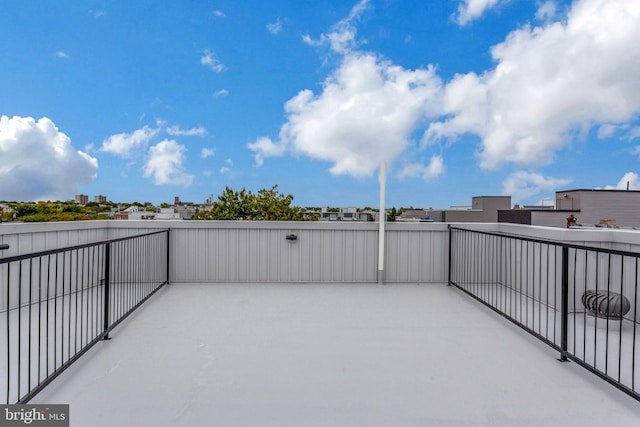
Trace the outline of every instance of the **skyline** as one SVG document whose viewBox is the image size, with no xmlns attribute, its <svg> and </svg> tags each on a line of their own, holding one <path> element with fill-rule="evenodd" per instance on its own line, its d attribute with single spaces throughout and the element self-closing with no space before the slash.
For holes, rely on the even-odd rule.
<svg viewBox="0 0 640 427">
<path fill-rule="evenodd" d="M 426 5 L 419 1 L 383 0 L 292 2 L 191 1 L 186 6 L 163 2 L 86 1 L 82 2 L 10 1 L 0 19 L 0 40 L 4 54 L 0 74 L 0 200 L 68 200 L 76 194 L 105 195 L 113 201 L 170 202 L 175 196 L 198 204 L 228 187 L 256 191 L 277 184 L 280 192 L 293 194 L 295 206 L 378 206 L 378 163 L 387 161 L 387 205 L 442 208 L 469 204 L 474 195 L 510 195 L 514 204 L 539 204 L 559 191 L 574 188 L 640 188 L 639 170 L 640 138 L 640 4 L 633 0 L 530 1 L 526 0 L 449 0 Z"/>
</svg>

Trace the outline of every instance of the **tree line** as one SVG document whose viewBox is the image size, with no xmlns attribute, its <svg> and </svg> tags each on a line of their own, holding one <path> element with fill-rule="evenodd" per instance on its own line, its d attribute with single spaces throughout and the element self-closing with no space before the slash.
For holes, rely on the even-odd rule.
<svg viewBox="0 0 640 427">
<path fill-rule="evenodd" d="M 206 200 L 205 205 L 198 206 L 192 220 L 244 220 L 267 221 L 315 221 L 320 218 L 312 212 L 319 212 L 320 208 L 311 209 L 293 205 L 293 195 L 279 192 L 277 184 L 268 189 L 264 188 L 254 193 L 244 188 L 240 190 L 234 190 L 227 185 L 219 196 L 212 195 Z M 134 205 L 142 207 L 152 212 L 157 208 L 149 202 L 141 203 L 137 202 L 117 204 L 109 201 L 101 203 L 90 202 L 85 205 L 78 204 L 74 201 L 60 202 L 1 202 L 0 204 L 10 207 L 12 211 L 6 212 L 0 212 L 0 221 L 42 222 L 53 221 L 72 221 L 111 218 L 111 210 L 117 207 L 122 210 Z M 394 207 L 387 214 L 387 221 L 393 221 L 398 213 Z M 159 207 L 168 208 L 173 206 L 163 202 Z M 339 208 L 327 208 L 329 212 L 339 212 Z M 366 207 L 365 210 L 377 210 Z"/>
</svg>

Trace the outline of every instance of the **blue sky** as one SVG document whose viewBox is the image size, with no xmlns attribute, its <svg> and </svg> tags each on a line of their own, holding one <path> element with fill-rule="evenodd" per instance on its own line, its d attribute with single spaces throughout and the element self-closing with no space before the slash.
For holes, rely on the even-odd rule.
<svg viewBox="0 0 640 427">
<path fill-rule="evenodd" d="M 172 201 L 174 196 L 198 203 L 228 187 L 256 190 L 277 184 L 301 206 L 376 206 L 378 202 L 378 165 L 382 159 L 388 163 L 387 205 L 444 208 L 468 204 L 475 195 L 511 195 L 514 203 L 535 204 L 554 196 L 554 191 L 578 188 L 640 188 L 638 160 L 640 155 L 640 5 L 637 0 L 491 0 L 229 1 L 83 1 L 5 0 L 0 18 L 0 200 L 67 200 L 76 194 L 105 195 L 112 201 Z"/>
</svg>

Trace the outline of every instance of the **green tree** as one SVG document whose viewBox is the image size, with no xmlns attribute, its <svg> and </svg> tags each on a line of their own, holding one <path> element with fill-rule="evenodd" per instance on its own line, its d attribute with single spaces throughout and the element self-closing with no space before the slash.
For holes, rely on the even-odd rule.
<svg viewBox="0 0 640 427">
<path fill-rule="evenodd" d="M 388 211 L 387 212 L 387 221 L 390 222 L 394 222 L 396 218 L 397 214 L 396 208 L 394 207 L 392 207 L 392 209 Z"/>
<path fill-rule="evenodd" d="M 62 212 L 77 213 L 81 213 L 85 212 L 85 208 L 81 205 L 73 203 L 66 203 L 62 208 Z"/>
<path fill-rule="evenodd" d="M 32 204 L 18 204 L 13 208 L 15 213 L 16 218 L 20 218 L 31 215 L 34 215 L 38 213 L 38 210 L 36 206 Z"/>
<path fill-rule="evenodd" d="M 212 209 L 208 211 L 197 211 L 194 219 L 227 220 L 259 220 L 282 221 L 298 221 L 305 220 L 303 207 L 291 206 L 293 195 L 286 195 L 277 191 L 277 184 L 270 189 L 261 189 L 255 194 L 245 189 L 236 191 L 227 186 L 223 192 L 215 199 L 213 195 L 206 200 L 212 204 Z"/>
</svg>

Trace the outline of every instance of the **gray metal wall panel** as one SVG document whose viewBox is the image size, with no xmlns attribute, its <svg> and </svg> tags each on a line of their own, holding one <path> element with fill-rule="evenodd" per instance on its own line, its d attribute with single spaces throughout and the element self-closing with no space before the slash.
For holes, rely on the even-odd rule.
<svg viewBox="0 0 640 427">
<path fill-rule="evenodd" d="M 105 224 L 101 222 L 92 221 L 90 222 L 68 223 L 56 223 L 20 224 L 6 223 L 0 224 L 0 243 L 10 244 L 10 249 L 0 251 L 0 257 L 5 257 L 30 253 L 104 240 L 108 238 L 108 230 Z"/>
<path fill-rule="evenodd" d="M 215 228 L 210 226 L 200 229 L 172 229 L 172 281 L 177 282 L 369 282 L 376 280 L 377 232 L 372 230 L 330 229 L 314 230 L 310 229 L 266 228 L 247 227 L 245 223 L 238 223 L 237 228 Z M 288 234 L 295 234 L 298 238 L 294 241 L 285 240 Z"/>
<path fill-rule="evenodd" d="M 394 231 L 390 223 L 386 238 L 385 282 L 411 283 L 434 282 L 447 282 L 448 235 L 447 231 L 438 231 L 416 225 L 414 229 L 407 229 Z"/>
<path fill-rule="evenodd" d="M 171 282 L 377 282 L 378 223 L 302 223 L 178 221 L 103 221 L 98 222 L 30 224 L 0 224 L 0 242 L 12 244 L 11 251 L 1 251 L 0 256 L 5 256 L 101 240 L 171 227 Z M 409 224 L 387 223 L 385 267 L 387 282 L 408 282 L 412 283 L 447 282 L 448 236 L 446 224 L 430 223 Z M 568 230 L 500 223 L 502 224 L 458 224 L 465 228 L 500 232 L 626 250 L 639 250 L 640 233 L 627 230 Z M 293 242 L 285 240 L 286 234 L 296 234 L 299 239 Z M 517 250 L 507 256 L 518 256 Z"/>
</svg>

